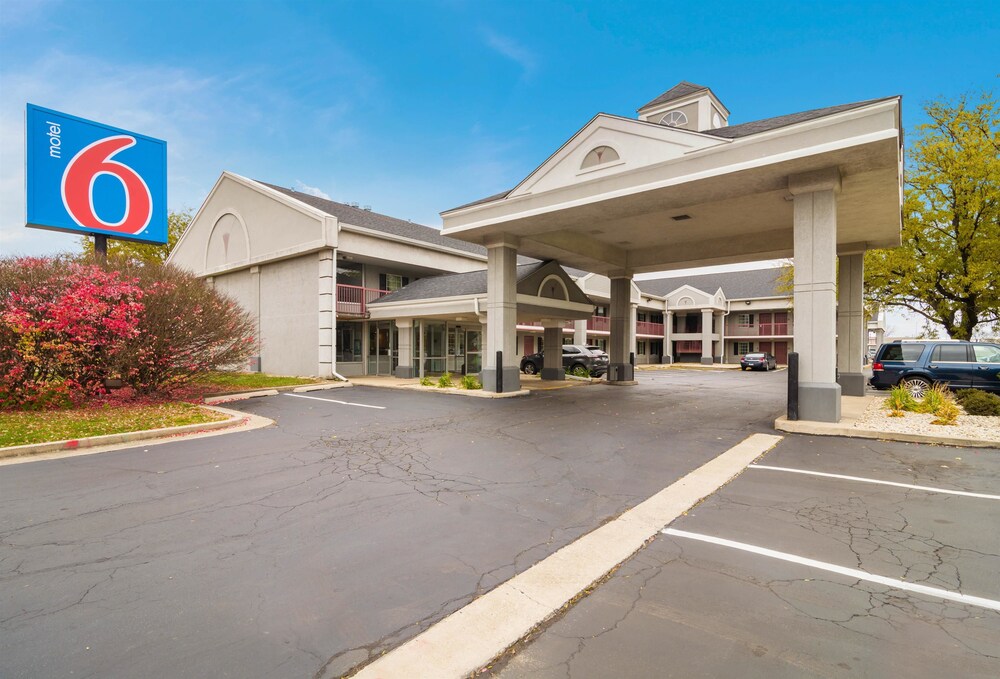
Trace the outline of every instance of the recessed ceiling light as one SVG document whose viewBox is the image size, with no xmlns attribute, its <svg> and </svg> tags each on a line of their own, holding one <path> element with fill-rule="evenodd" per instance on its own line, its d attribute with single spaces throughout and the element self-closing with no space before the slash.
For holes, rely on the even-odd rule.
<svg viewBox="0 0 1000 679">
<path fill-rule="evenodd" d="M 675 221 L 680 221 L 687 220 L 691 219 L 691 216 L 687 214 L 683 214 L 681 215 L 673 216 L 671 219 Z"/>
</svg>

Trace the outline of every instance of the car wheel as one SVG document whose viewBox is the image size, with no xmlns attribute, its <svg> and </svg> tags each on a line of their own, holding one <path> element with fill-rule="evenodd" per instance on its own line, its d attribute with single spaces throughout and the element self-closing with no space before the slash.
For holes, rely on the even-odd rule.
<svg viewBox="0 0 1000 679">
<path fill-rule="evenodd" d="M 570 369 L 571 373 L 575 373 L 581 369 L 585 371 L 589 374 L 589 370 L 587 370 L 586 366 L 581 363 L 574 363 Z"/>
<path fill-rule="evenodd" d="M 763 371 L 765 371 L 765 372 L 769 371 L 769 365 L 765 362 L 763 365 Z"/>
<path fill-rule="evenodd" d="M 741 371 L 746 371 L 747 369 L 747 367 L 745 366 L 741 366 Z"/>
<path fill-rule="evenodd" d="M 922 399 L 927 391 L 931 386 L 930 381 L 922 377 L 912 377 L 901 380 L 901 385 L 908 391 L 913 398 L 918 400 Z"/>
<path fill-rule="evenodd" d="M 528 375 L 535 375 L 538 371 L 537 367 L 534 363 L 529 361 L 530 362 L 526 362 L 523 368 L 524 373 Z"/>
</svg>

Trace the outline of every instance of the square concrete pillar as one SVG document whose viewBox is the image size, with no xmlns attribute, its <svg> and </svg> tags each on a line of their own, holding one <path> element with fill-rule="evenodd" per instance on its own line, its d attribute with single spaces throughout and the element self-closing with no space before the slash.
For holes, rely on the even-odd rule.
<svg viewBox="0 0 1000 679">
<path fill-rule="evenodd" d="M 544 332 L 544 346 L 543 367 L 540 375 L 542 380 L 565 380 L 565 373 L 562 362 L 562 328 L 560 323 L 543 322 Z"/>
<path fill-rule="evenodd" d="M 519 356 L 517 352 L 516 317 L 517 313 L 516 292 L 516 275 L 517 241 L 510 237 L 499 237 L 487 243 L 487 296 L 486 351 L 481 379 L 484 391 L 497 391 L 497 371 L 502 372 L 502 391 L 507 392 L 520 390 Z M 502 352 L 502 365 L 497 365 L 497 351 Z"/>
<path fill-rule="evenodd" d="M 837 320 L 837 351 L 838 381 L 844 395 L 857 396 L 864 396 L 866 379 L 863 373 L 864 357 L 867 350 L 867 328 L 864 317 L 863 296 L 864 258 L 862 254 L 840 256 L 839 265 Z"/>
<path fill-rule="evenodd" d="M 395 377 L 407 379 L 417 376 L 413 364 L 413 350 L 412 346 L 413 330 L 413 320 L 409 318 L 397 318 L 395 322 L 397 330 L 397 341 L 398 361 L 397 366 L 394 372 Z"/>
<path fill-rule="evenodd" d="M 711 309 L 702 309 L 702 338 L 701 342 L 702 348 L 702 352 L 700 362 L 704 365 L 711 365 L 714 363 L 713 352 L 713 323 L 714 311 Z"/>
<path fill-rule="evenodd" d="M 840 421 L 841 388 L 836 379 L 836 196 L 840 188 L 840 175 L 837 167 L 789 177 L 789 189 L 794 201 L 794 346 L 799 355 L 799 416 L 801 420 L 836 422 Z"/>
<path fill-rule="evenodd" d="M 581 345 L 587 345 L 587 320 L 578 320 L 574 322 L 574 344 Z"/>
<path fill-rule="evenodd" d="M 661 363 L 668 364 L 672 363 L 673 349 L 673 342 L 672 338 L 673 328 L 673 311 L 667 310 L 664 314 L 664 328 L 663 355 L 661 359 Z"/>
<path fill-rule="evenodd" d="M 609 318 L 610 334 L 608 347 L 609 358 L 608 383 L 632 383 L 634 379 L 634 369 L 629 360 L 630 344 L 630 335 L 634 337 L 635 325 L 631 311 L 631 286 L 632 278 L 630 274 L 610 275 L 610 299 Z M 631 334 L 629 327 L 631 323 Z"/>
<path fill-rule="evenodd" d="M 327 379 L 331 378 L 335 369 L 335 306 L 334 302 L 336 290 L 336 251 L 332 249 L 319 251 L 318 261 L 318 376 Z"/>
</svg>

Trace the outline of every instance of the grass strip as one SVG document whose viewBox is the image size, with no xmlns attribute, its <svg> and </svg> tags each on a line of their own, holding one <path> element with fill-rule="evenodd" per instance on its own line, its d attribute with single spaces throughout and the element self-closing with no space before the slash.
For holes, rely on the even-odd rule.
<svg viewBox="0 0 1000 679">
<path fill-rule="evenodd" d="M 195 380 L 192 385 L 201 389 L 213 389 L 221 391 L 236 391 L 250 389 L 260 389 L 317 383 L 317 380 L 310 378 L 271 375 L 260 373 L 245 373 L 216 371 L 208 374 Z"/>
<path fill-rule="evenodd" d="M 226 419 L 225 415 L 189 403 L 171 402 L 147 405 L 127 406 L 106 406 L 76 409 L 45 411 L 0 412 L 0 447 L 5 447 L 54 441 L 79 439 L 87 437 L 210 422 Z"/>
</svg>

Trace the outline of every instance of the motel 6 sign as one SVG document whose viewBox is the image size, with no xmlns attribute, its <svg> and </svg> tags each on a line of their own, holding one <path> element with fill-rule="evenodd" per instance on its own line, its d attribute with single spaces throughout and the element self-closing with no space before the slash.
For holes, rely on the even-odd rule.
<svg viewBox="0 0 1000 679">
<path fill-rule="evenodd" d="M 166 142 L 120 129 L 28 104 L 26 119 L 26 154 L 27 226 L 46 229 L 160 244 L 167 243 L 166 174 Z"/>
</svg>

